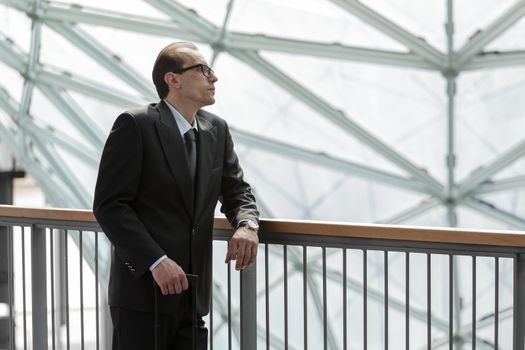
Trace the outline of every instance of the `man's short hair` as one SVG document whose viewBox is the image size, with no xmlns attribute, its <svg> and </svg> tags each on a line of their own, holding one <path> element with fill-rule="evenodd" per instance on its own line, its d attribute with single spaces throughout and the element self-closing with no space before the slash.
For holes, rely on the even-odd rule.
<svg viewBox="0 0 525 350">
<path fill-rule="evenodd" d="M 195 44 L 188 42 L 175 42 L 170 44 L 161 50 L 158 55 L 152 70 L 152 79 L 157 91 L 159 98 L 163 99 L 167 96 L 169 89 L 164 79 L 164 75 L 168 72 L 179 72 L 184 66 L 186 55 L 179 49 L 186 49 L 199 50 Z"/>
</svg>

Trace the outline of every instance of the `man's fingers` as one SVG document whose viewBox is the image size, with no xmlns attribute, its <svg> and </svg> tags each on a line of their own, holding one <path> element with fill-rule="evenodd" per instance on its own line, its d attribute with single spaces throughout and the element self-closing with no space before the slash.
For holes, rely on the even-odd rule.
<svg viewBox="0 0 525 350">
<path fill-rule="evenodd" d="M 246 254 L 246 246 L 245 242 L 241 241 L 240 241 L 238 245 L 237 251 L 236 262 L 236 270 L 241 270 L 239 269 L 243 268 L 244 261 Z"/>
<path fill-rule="evenodd" d="M 183 290 L 187 290 L 189 288 L 189 284 L 187 278 L 185 274 L 184 275 L 183 273 L 181 282 L 182 284 L 182 288 Z"/>
<path fill-rule="evenodd" d="M 241 268 L 244 268 L 248 266 L 250 261 L 252 257 L 252 254 L 251 247 L 247 246 L 245 246 L 243 259 Z"/>
<path fill-rule="evenodd" d="M 251 250 L 252 253 L 250 261 L 248 262 L 248 266 L 252 265 L 255 261 L 257 256 L 258 246 L 256 245 L 254 245 Z"/>
<path fill-rule="evenodd" d="M 168 290 L 166 286 L 160 286 L 161 292 L 163 295 L 167 295 L 168 294 Z"/>
<path fill-rule="evenodd" d="M 238 250 L 237 253 L 235 269 L 238 270 L 240 270 L 242 266 L 242 262 L 243 256 L 244 253 L 242 251 Z"/>
<path fill-rule="evenodd" d="M 235 260 L 238 252 L 238 244 L 237 240 L 233 239 L 230 242 L 228 250 L 226 257 L 225 262 L 226 263 L 230 262 L 231 260 Z"/>
<path fill-rule="evenodd" d="M 183 288 L 180 280 L 176 280 L 175 283 L 175 290 L 176 294 L 179 294 L 183 292 Z"/>
<path fill-rule="evenodd" d="M 175 293 L 175 289 L 173 284 L 169 283 L 167 285 L 167 289 L 169 294 L 172 295 Z M 165 293 L 164 295 L 166 295 Z"/>
</svg>

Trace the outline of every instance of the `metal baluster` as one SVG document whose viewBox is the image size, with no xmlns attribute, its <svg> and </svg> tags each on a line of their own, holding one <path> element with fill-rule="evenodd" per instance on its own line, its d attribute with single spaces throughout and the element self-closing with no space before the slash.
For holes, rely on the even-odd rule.
<svg viewBox="0 0 525 350">
<path fill-rule="evenodd" d="M 498 350 L 499 344 L 499 282 L 500 284 L 499 275 L 499 257 L 495 257 L 495 304 L 494 319 L 495 317 L 494 324 L 494 348 Z"/>
<path fill-rule="evenodd" d="M 449 255 L 449 350 L 453 350 L 454 337 L 453 330 L 453 290 L 454 282 L 453 284 L 454 272 L 454 264 L 453 255 Z"/>
<path fill-rule="evenodd" d="M 13 241 L 13 237 L 12 226 L 7 226 L 8 241 L 8 245 L 7 249 L 8 257 L 8 289 L 9 311 L 9 349 L 15 349 L 15 335 L 14 331 L 15 327 L 14 294 L 14 286 L 15 280 L 14 280 Z"/>
<path fill-rule="evenodd" d="M 70 339 L 69 306 L 69 288 L 68 265 L 68 230 L 64 231 L 65 238 L 64 251 L 65 259 L 64 263 L 65 285 L 65 301 L 66 315 L 65 313 L 66 319 L 66 348 L 70 350 Z"/>
<path fill-rule="evenodd" d="M 254 264 L 240 271 L 240 349 L 255 349 L 257 346 L 257 271 L 257 265 Z"/>
<path fill-rule="evenodd" d="M 46 229 L 32 225 L 31 228 L 31 285 L 32 291 L 31 295 L 32 303 L 32 324 L 33 338 L 32 336 L 33 347 L 37 349 L 47 349 L 48 345 L 47 300 L 47 273 L 46 269 L 47 265 L 46 252 Z"/>
<path fill-rule="evenodd" d="M 343 250 L 343 349 L 346 350 L 347 348 L 347 251 L 344 247 Z"/>
<path fill-rule="evenodd" d="M 288 350 L 288 284 L 287 261 L 287 253 L 288 255 L 287 245 L 283 245 L 283 252 L 284 284 L 284 324 L 285 330 L 284 328 L 285 342 L 285 350 Z"/>
<path fill-rule="evenodd" d="M 25 227 L 21 227 L 22 250 L 22 278 L 23 284 L 22 282 L 23 296 L 23 324 L 24 344 L 24 350 L 27 350 L 27 319 L 26 296 L 26 273 L 25 262 Z"/>
<path fill-rule="evenodd" d="M 80 313 L 81 335 L 81 350 L 84 350 L 84 301 L 83 303 L 84 298 L 83 287 L 83 231 L 79 231 L 79 251 L 80 277 Z"/>
<path fill-rule="evenodd" d="M 99 275 L 98 252 L 98 236 L 99 232 L 94 232 L 95 236 L 95 292 L 95 301 L 96 308 L 95 306 L 96 320 L 96 349 L 98 350 L 100 349 L 99 318 Z"/>
<path fill-rule="evenodd" d="M 270 350 L 270 325 L 269 321 L 270 317 L 269 302 L 269 244 L 265 244 L 265 308 L 266 314 L 265 312 L 266 322 L 266 350 Z"/>
<path fill-rule="evenodd" d="M 228 349 L 231 350 L 232 348 L 232 334 L 231 309 L 231 263 L 227 263 L 227 274 L 228 294 Z"/>
<path fill-rule="evenodd" d="M 405 272 L 406 276 L 405 297 L 405 325 L 406 349 L 409 350 L 410 340 L 410 283 L 410 255 L 407 251 L 405 254 Z"/>
<path fill-rule="evenodd" d="M 514 350 L 523 350 L 525 346 L 524 336 L 525 336 L 525 260 L 525 255 L 521 254 L 517 254 L 514 260 L 514 326 Z"/>
<path fill-rule="evenodd" d="M 303 329 L 304 345 L 304 349 L 306 350 L 308 348 L 307 329 L 308 322 L 306 321 L 308 320 L 307 313 L 307 281 L 308 283 L 307 274 L 307 246 L 303 246 Z"/>
<path fill-rule="evenodd" d="M 55 350 L 56 345 L 55 342 L 55 337 L 56 333 L 55 326 L 55 294 L 54 285 L 55 281 L 54 272 L 54 230 L 50 229 L 50 257 L 49 261 L 50 267 L 50 275 L 51 307 L 51 331 L 52 349 Z"/>
<path fill-rule="evenodd" d="M 326 266 L 326 247 L 322 246 L 322 260 L 323 282 L 323 339 L 324 349 L 327 350 L 328 329 L 327 324 L 328 323 L 327 316 L 327 299 Z"/>
<path fill-rule="evenodd" d="M 389 296 L 388 273 L 388 251 L 385 250 L 384 253 L 384 307 L 385 327 L 384 331 L 385 335 L 385 339 L 384 350 L 388 350 L 389 340 L 388 342 L 389 336 L 388 338 L 389 328 L 389 321 L 388 323 L 389 312 L 388 308 L 389 308 Z"/>
<path fill-rule="evenodd" d="M 431 295 L 432 297 L 431 288 L 431 254 L 427 253 L 427 350 L 431 350 L 432 346 L 431 335 L 432 326 L 431 321 Z"/>
<path fill-rule="evenodd" d="M 476 256 L 473 256 L 472 259 L 472 350 L 476 350 L 476 304 L 477 306 L 476 299 L 476 265 Z"/>
<path fill-rule="evenodd" d="M 364 343 L 364 350 L 367 350 L 367 250 L 363 250 L 363 310 L 364 326 L 363 330 L 364 334 L 363 345 Z"/>
</svg>

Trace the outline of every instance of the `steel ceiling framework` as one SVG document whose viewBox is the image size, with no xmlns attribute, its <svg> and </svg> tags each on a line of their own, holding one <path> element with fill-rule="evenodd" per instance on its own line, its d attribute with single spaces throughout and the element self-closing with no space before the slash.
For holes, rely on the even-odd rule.
<svg viewBox="0 0 525 350">
<path fill-rule="evenodd" d="M 230 0 L 222 26 L 218 27 L 183 5 L 171 0 L 143 0 L 169 16 L 171 20 L 165 20 L 58 2 L 38 0 L 0 0 L 0 3 L 27 14 L 32 24 L 30 50 L 26 53 L 12 40 L 0 32 L 0 61 L 19 73 L 25 79 L 19 105 L 0 84 L 0 136 L 42 188 L 51 204 L 64 207 L 89 208 L 93 199 L 58 152 L 64 151 L 91 167 L 96 167 L 104 141 L 104 134 L 68 93 L 75 92 L 124 108 L 157 99 L 151 84 L 139 78 L 140 74 L 122 58 L 76 24 L 87 24 L 205 43 L 213 49 L 212 65 L 220 54 L 227 54 L 251 67 L 336 126 L 358 140 L 406 173 L 406 177 L 280 142 L 233 128 L 232 132 L 238 142 L 248 147 L 279 155 L 295 161 L 310 163 L 338 171 L 345 176 L 352 176 L 427 195 L 424 201 L 380 222 L 387 223 L 403 223 L 440 206 L 447 208 L 450 226 L 457 226 L 457 206 L 463 206 L 516 228 L 525 229 L 525 219 L 478 198 L 483 194 L 525 187 L 525 175 L 494 181 L 495 176 L 525 154 L 525 139 L 465 178 L 457 181 L 454 170 L 456 161 L 454 140 L 456 81 L 460 72 L 486 68 L 525 65 L 525 51 L 483 52 L 486 47 L 525 15 L 525 0 L 519 0 L 502 15 L 471 38 L 458 50 L 454 50 L 454 29 L 452 0 L 447 0 L 447 51 L 443 52 L 357 0 L 329 0 L 336 5 L 407 48 L 406 52 L 368 49 L 335 43 L 331 44 L 228 31 L 228 23 L 235 0 Z M 263 58 L 258 51 L 307 55 L 334 59 L 441 72 L 446 82 L 448 102 L 447 182 L 442 184 L 429 173 L 363 128 L 349 116 Z M 42 26 L 47 26 L 111 72 L 118 79 L 131 87 L 135 93 L 124 92 L 104 83 L 83 78 L 62 69 L 39 63 Z M 34 118 L 29 112 L 35 87 L 79 130 L 86 140 L 79 141 Z M 468 330 L 465 330 L 465 339 L 469 339 Z"/>
</svg>

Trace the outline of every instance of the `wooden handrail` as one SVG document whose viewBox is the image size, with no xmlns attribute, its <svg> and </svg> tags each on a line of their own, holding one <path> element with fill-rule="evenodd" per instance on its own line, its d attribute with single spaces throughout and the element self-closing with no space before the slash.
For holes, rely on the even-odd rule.
<svg viewBox="0 0 525 350">
<path fill-rule="evenodd" d="M 273 233 L 300 234 L 323 236 L 360 238 L 439 243 L 450 244 L 471 244 L 487 246 L 501 246 L 521 248 L 525 248 L 525 232 L 521 231 L 486 230 L 475 230 L 444 228 L 366 224 L 342 223 L 315 221 L 281 220 L 272 219 L 262 219 L 261 224 L 261 231 L 266 235 Z M 91 210 L 83 210 L 52 208 L 28 208 L 5 205 L 0 205 L 0 217 L 25 219 L 71 221 L 94 223 L 96 220 Z M 214 228 L 228 230 L 232 227 L 225 218 L 215 218 Z"/>
</svg>

